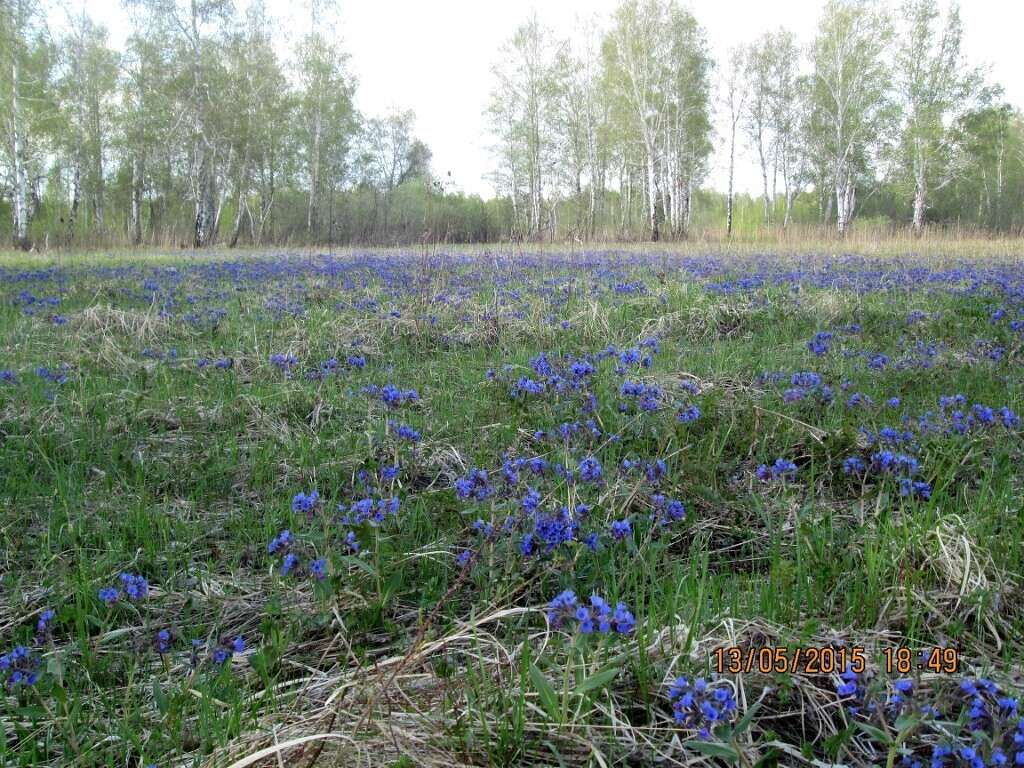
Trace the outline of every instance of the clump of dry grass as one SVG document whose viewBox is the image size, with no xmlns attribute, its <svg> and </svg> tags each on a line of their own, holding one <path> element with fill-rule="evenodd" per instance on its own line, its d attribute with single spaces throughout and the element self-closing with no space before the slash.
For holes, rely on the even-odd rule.
<svg viewBox="0 0 1024 768">
<path fill-rule="evenodd" d="M 993 642 L 995 652 L 1001 652 L 1007 633 L 1014 632 L 1006 614 L 1016 613 L 1020 595 L 1019 577 L 996 568 L 991 556 L 977 541 L 962 518 L 957 515 L 950 514 L 942 517 L 932 530 L 926 542 L 923 565 L 934 573 L 944 587 L 919 596 L 947 617 L 947 622 L 960 621 L 968 616 L 985 626 Z"/>
<path fill-rule="evenodd" d="M 88 334 L 116 334 L 122 336 L 128 336 L 140 341 L 151 340 L 168 327 L 168 321 L 159 314 L 154 307 L 147 311 L 124 309 L 101 305 L 92 305 L 74 314 L 68 323 L 73 331 Z"/>
</svg>

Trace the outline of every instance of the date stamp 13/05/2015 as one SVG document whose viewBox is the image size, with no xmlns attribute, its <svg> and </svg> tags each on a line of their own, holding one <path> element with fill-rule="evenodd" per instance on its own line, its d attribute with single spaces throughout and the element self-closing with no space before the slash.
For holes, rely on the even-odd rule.
<svg viewBox="0 0 1024 768">
<path fill-rule="evenodd" d="M 873 652 L 858 646 L 751 646 L 747 647 L 725 646 L 715 649 L 711 654 L 711 668 L 721 674 L 759 673 L 764 674 L 839 674 L 849 669 L 858 674 L 864 673 L 873 661 L 880 670 L 888 674 L 908 675 L 917 672 L 929 672 L 939 674 L 958 674 L 962 664 L 958 648 L 935 646 L 917 650 L 903 646 L 885 647 Z"/>
</svg>

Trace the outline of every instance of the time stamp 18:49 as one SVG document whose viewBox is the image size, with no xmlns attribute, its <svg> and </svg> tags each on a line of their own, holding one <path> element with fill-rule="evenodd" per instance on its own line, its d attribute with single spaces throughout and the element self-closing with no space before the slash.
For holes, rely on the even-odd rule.
<svg viewBox="0 0 1024 768">
<path fill-rule="evenodd" d="M 743 673 L 838 674 L 849 669 L 857 674 L 865 673 L 871 658 L 866 648 L 855 646 L 817 646 L 795 647 L 752 646 L 748 647 L 726 646 L 715 649 L 711 655 L 712 668 L 719 673 L 739 674 Z M 960 670 L 961 660 L 958 648 L 934 646 L 916 652 L 908 647 L 899 646 L 883 648 L 874 656 L 882 670 L 889 674 L 907 675 L 916 672 L 929 672 L 939 674 L 957 674 Z"/>
</svg>

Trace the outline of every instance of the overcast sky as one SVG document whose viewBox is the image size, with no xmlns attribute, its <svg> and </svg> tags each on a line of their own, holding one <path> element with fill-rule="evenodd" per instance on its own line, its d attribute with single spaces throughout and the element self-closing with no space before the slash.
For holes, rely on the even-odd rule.
<svg viewBox="0 0 1024 768">
<path fill-rule="evenodd" d="M 595 15 L 606 20 L 617 0 L 550 0 L 546 3 L 524 0 L 337 0 L 336 33 L 351 56 L 351 69 L 358 79 L 357 106 L 365 115 L 378 116 L 394 107 L 416 111 L 418 134 L 433 150 L 433 168 L 440 176 L 450 172 L 457 188 L 489 197 L 494 191 L 485 178 L 492 164 L 483 111 L 491 85 L 490 69 L 502 44 L 535 7 L 542 21 L 560 36 L 572 36 L 578 19 Z M 792 30 L 803 44 L 812 39 L 822 4 L 821 0 L 692 0 L 687 3 L 706 32 L 713 56 L 720 61 L 731 47 L 752 40 L 765 31 L 782 25 Z M 1004 86 L 1006 100 L 1024 105 L 1024 55 L 1020 36 L 1024 25 L 1024 0 L 969 0 L 961 3 L 966 54 L 973 63 L 991 66 L 991 78 Z M 309 30 L 309 12 L 295 0 L 266 0 L 269 12 L 281 22 L 283 47 Z M 113 45 L 121 45 L 129 30 L 128 19 L 117 0 L 92 0 L 85 5 L 93 17 L 109 26 Z M 737 188 L 756 192 L 759 182 L 752 155 L 742 147 L 737 160 Z M 724 190 L 726 152 L 722 137 L 716 137 L 709 185 Z M 248 0 L 235 0 L 243 8 Z"/>
</svg>

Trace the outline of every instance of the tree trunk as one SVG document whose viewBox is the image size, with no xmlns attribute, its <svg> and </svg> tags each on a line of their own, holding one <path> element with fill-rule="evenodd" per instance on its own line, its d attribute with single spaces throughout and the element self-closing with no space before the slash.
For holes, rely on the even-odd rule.
<svg viewBox="0 0 1024 768">
<path fill-rule="evenodd" d="M 683 188 L 684 196 L 682 203 L 682 224 L 681 233 L 684 239 L 688 238 L 690 229 L 692 211 L 693 189 L 693 184 L 692 177 L 688 177 Z"/>
<path fill-rule="evenodd" d="M 206 155 L 204 154 L 200 167 L 196 198 L 194 227 L 193 246 L 197 248 L 204 247 L 212 241 L 214 229 L 214 204 L 213 183 L 209 169 L 206 163 Z"/>
<path fill-rule="evenodd" d="M 587 239 L 594 237 L 596 226 L 596 220 L 598 176 L 595 140 L 592 116 L 588 109 L 587 146 L 587 163 L 589 167 L 590 184 L 589 189 L 589 201 L 586 228 Z"/>
<path fill-rule="evenodd" d="M 12 96 L 10 120 L 12 129 L 13 179 L 14 186 L 12 211 L 13 221 L 13 242 L 15 247 L 27 250 L 29 246 L 28 235 L 28 212 L 26 199 L 27 191 L 27 173 L 24 160 L 24 139 L 21 131 L 18 95 L 19 83 L 18 65 L 16 59 L 12 65 Z"/>
<path fill-rule="evenodd" d="M 846 235 L 853 215 L 855 200 L 855 186 L 848 170 L 843 168 L 837 175 L 835 188 L 836 194 L 836 206 L 837 228 L 839 235 Z"/>
<path fill-rule="evenodd" d="M 140 245 L 142 240 L 142 175 L 141 162 L 133 155 L 131 169 L 132 174 L 131 181 L 130 226 L 130 233 L 131 241 L 134 246 Z"/>
<path fill-rule="evenodd" d="M 314 230 L 318 225 L 318 191 L 320 180 L 320 160 L 322 125 L 322 119 L 318 109 L 314 121 L 313 150 L 310 177 L 310 187 L 307 214 L 307 234 L 312 235 Z"/>
<path fill-rule="evenodd" d="M 96 141 L 97 146 L 93 162 L 94 167 L 93 171 L 95 175 L 94 183 L 93 204 L 96 228 L 102 233 L 105 228 L 105 196 L 104 173 L 102 151 L 102 147 L 98 146 L 99 142 L 98 133 Z"/>
<path fill-rule="evenodd" d="M 81 196 L 81 170 L 76 158 L 72 179 L 72 197 L 67 226 L 67 233 L 69 241 L 74 237 Z"/>
<path fill-rule="evenodd" d="M 595 232 L 596 222 L 596 175 L 592 168 L 591 173 L 589 195 L 589 201 L 586 228 L 586 235 L 588 239 L 593 238 Z"/>
<path fill-rule="evenodd" d="M 632 204 L 632 179 L 624 164 L 620 172 L 620 230 L 624 235 L 630 226 L 630 212 Z"/>
<path fill-rule="evenodd" d="M 783 153 L 782 169 L 784 192 L 784 216 L 782 225 L 784 230 L 789 226 L 791 219 L 793 199 L 793 192 L 790 177 L 787 149 L 784 147 L 782 151 Z"/>
<path fill-rule="evenodd" d="M 727 238 L 731 238 L 733 226 L 734 184 L 735 149 L 736 137 L 736 119 L 734 115 L 731 124 L 728 174 L 728 184 L 726 206 L 726 210 Z"/>
<path fill-rule="evenodd" d="M 767 159 L 764 152 L 762 132 L 759 129 L 757 137 L 757 145 L 760 165 L 763 183 L 763 207 L 764 223 L 766 227 L 770 227 L 771 221 L 771 207 L 769 193 L 769 189 L 767 165 Z"/>
<path fill-rule="evenodd" d="M 663 221 L 667 218 L 670 236 L 675 233 L 676 222 L 674 219 L 674 207 L 672 198 L 672 184 L 669 163 L 663 163 L 662 171 L 661 200 Z"/>
<path fill-rule="evenodd" d="M 1002 224 L 1002 202 L 1004 183 L 1004 168 L 1005 146 L 1002 133 L 1000 133 L 999 146 L 997 154 L 996 175 L 996 195 L 994 215 L 992 219 L 992 224 L 997 227 Z"/>
<path fill-rule="evenodd" d="M 230 248 L 236 247 L 239 238 L 245 207 L 243 203 L 245 199 L 245 193 L 247 181 L 247 171 L 248 157 L 243 163 L 242 172 L 239 181 L 236 199 L 236 214 L 231 236 L 228 244 Z"/>
<path fill-rule="evenodd" d="M 534 166 L 531 170 L 530 176 L 531 196 L 530 221 L 530 234 L 535 237 L 540 234 L 541 226 L 541 182 L 539 174 L 539 164 L 535 157 L 530 164 Z"/>
<path fill-rule="evenodd" d="M 652 144 L 648 141 L 647 148 L 647 165 L 646 169 L 647 181 L 647 189 L 648 223 L 651 241 L 655 242 L 659 240 L 659 233 L 656 207 L 657 205 L 657 190 L 654 151 Z"/>
<path fill-rule="evenodd" d="M 913 204 L 913 229 L 916 236 L 922 236 L 925 224 L 926 200 L 926 186 L 925 169 L 923 159 L 919 157 L 915 163 L 914 176 L 915 174 L 915 186 Z"/>
</svg>

